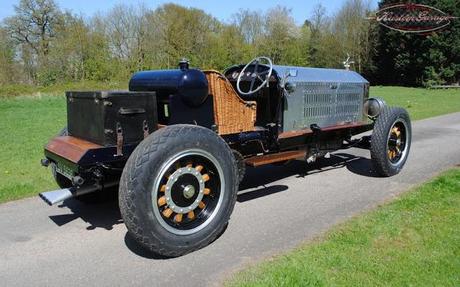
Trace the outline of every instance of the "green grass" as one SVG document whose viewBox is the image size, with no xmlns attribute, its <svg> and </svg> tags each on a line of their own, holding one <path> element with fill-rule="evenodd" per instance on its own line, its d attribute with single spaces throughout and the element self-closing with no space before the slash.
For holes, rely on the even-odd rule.
<svg viewBox="0 0 460 287">
<path fill-rule="evenodd" d="M 48 95 L 63 95 L 66 91 L 71 90 L 75 91 L 98 90 L 127 90 L 127 81 L 122 82 L 103 82 L 85 81 L 81 81 L 83 82 L 60 83 L 48 86 L 38 86 L 23 84 L 4 85 L 0 85 L 0 98 L 10 98 L 14 97 L 27 95 L 31 96 Z"/>
<path fill-rule="evenodd" d="M 432 181 L 402 196 L 394 202 L 384 205 L 369 213 L 362 215 L 334 228 L 321 238 L 306 244 L 286 254 L 252 267 L 235 275 L 230 281 L 226 282 L 226 286 L 460 286 L 460 169 L 454 169 Z"/>
<path fill-rule="evenodd" d="M 394 87 L 388 87 L 376 86 L 370 88 L 370 97 L 381 97 L 386 101 L 388 105 L 404 107 L 408 110 L 412 120 L 417 120 L 460 111 L 460 89 L 428 89 L 416 88 Z"/>
<path fill-rule="evenodd" d="M 39 161 L 43 157 L 43 148 L 48 140 L 62 129 L 66 124 L 66 111 L 65 100 L 63 96 L 33 98 L 29 97 L 0 100 L 0 144 L 1 148 L 0 159 L 0 202 L 12 200 L 34 195 L 41 191 L 49 190 L 56 187 L 48 169 L 42 168 Z"/>
<path fill-rule="evenodd" d="M 61 91 L 67 90 L 102 89 L 117 88 L 115 84 L 108 85 L 101 83 L 88 83 L 88 87 L 82 83 L 74 83 L 76 84 L 47 87 L 60 92 L 60 96 L 14 96 L 14 93 L 9 96 L 0 97 L 0 144 L 2 148 L 0 155 L 0 202 L 12 200 L 34 195 L 41 191 L 48 190 L 56 187 L 49 171 L 39 165 L 39 161 L 43 156 L 43 147 L 51 136 L 56 134 L 66 123 L 66 112 L 65 101 Z M 399 105 L 407 108 L 413 119 L 419 119 L 451 112 L 460 111 L 460 90 L 431 90 L 395 87 L 371 87 L 371 96 L 382 96 L 390 105 Z M 6 87 L 0 87 L 0 96 L 2 88 L 6 92 Z M 23 92 L 28 95 L 33 92 Z"/>
</svg>

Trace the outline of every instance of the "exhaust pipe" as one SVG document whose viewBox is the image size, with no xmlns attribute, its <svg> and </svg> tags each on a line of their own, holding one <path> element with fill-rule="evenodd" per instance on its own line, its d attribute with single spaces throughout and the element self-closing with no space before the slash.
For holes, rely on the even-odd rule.
<svg viewBox="0 0 460 287">
<path fill-rule="evenodd" d="M 50 191 L 39 193 L 40 198 L 42 198 L 47 204 L 51 206 L 58 203 L 70 198 L 78 196 L 97 191 L 102 190 L 103 187 L 108 188 L 114 186 L 118 184 L 118 182 L 111 182 L 103 186 L 99 185 L 94 185 L 86 187 L 81 188 L 77 188 L 73 187 L 61 189 Z"/>
<path fill-rule="evenodd" d="M 50 206 L 59 202 L 61 202 L 69 198 L 73 197 L 73 194 L 70 188 L 66 188 L 62 189 L 39 193 L 40 198 L 41 198 Z"/>
</svg>

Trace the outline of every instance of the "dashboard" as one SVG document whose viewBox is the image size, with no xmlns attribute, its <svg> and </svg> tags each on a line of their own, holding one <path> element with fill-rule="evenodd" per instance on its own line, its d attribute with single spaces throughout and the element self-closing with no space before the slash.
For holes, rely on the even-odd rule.
<svg viewBox="0 0 460 287">
<path fill-rule="evenodd" d="M 251 81 L 258 76 L 252 71 L 246 71 L 244 75 L 242 76 L 241 81 Z M 238 78 L 241 70 L 236 70 L 231 73 L 232 74 L 226 75 L 229 80 L 233 81 L 237 81 Z M 276 81 L 276 78 L 273 73 L 270 78 L 270 82 Z M 264 77 L 264 75 L 261 76 Z"/>
</svg>

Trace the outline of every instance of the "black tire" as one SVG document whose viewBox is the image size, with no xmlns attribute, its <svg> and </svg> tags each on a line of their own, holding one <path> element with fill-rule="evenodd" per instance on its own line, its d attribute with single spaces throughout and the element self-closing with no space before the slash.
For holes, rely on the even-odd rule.
<svg viewBox="0 0 460 287">
<path fill-rule="evenodd" d="M 112 191 L 116 192 L 116 188 L 109 191 L 105 190 L 86 194 L 75 197 L 78 200 L 86 204 L 98 204 L 108 200 L 110 197 L 108 192 Z M 55 163 L 51 163 L 51 170 L 56 183 L 61 188 L 67 188 L 72 187 L 72 183 L 70 179 L 56 172 L 56 167 Z M 68 130 L 65 126 L 58 134 L 58 136 L 68 136 Z"/>
<path fill-rule="evenodd" d="M 387 177 L 397 174 L 401 171 L 408 157 L 411 143 L 411 124 L 409 115 L 405 109 L 397 107 L 385 107 L 382 112 L 376 120 L 371 138 L 371 145 L 370 149 L 371 157 L 374 166 L 379 175 Z"/>
<path fill-rule="evenodd" d="M 238 176 L 235 159 L 228 145 L 212 131 L 202 127 L 190 125 L 173 125 L 155 131 L 137 147 L 128 160 L 121 177 L 119 191 L 119 201 L 121 214 L 129 232 L 140 244 L 155 254 L 170 257 L 176 257 L 204 247 L 214 240 L 224 229 L 230 217 L 236 201 Z M 196 170 L 199 164 L 206 167 L 202 171 L 210 174 L 213 180 L 205 181 L 206 186 L 212 185 L 210 194 L 202 197 L 202 202 L 206 201 L 205 207 L 197 207 L 190 212 L 197 215 L 192 219 L 187 216 L 178 223 L 175 218 L 179 213 L 168 213 L 166 209 L 183 208 L 177 201 L 185 199 L 185 184 L 189 187 L 189 183 L 180 185 L 183 189 L 177 190 L 174 181 L 184 180 L 186 172 L 185 168 Z M 168 189 L 171 202 L 160 204 L 161 200 L 165 200 Z M 199 192 L 195 192 L 193 196 L 201 193 L 202 188 L 198 187 Z M 196 202 L 196 198 L 192 198 L 192 202 Z"/>
</svg>

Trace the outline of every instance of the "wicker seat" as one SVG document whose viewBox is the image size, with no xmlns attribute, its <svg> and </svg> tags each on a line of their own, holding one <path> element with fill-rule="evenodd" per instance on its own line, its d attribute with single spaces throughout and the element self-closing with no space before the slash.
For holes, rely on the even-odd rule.
<svg viewBox="0 0 460 287">
<path fill-rule="evenodd" d="M 256 102 L 250 101 L 245 101 L 241 99 L 227 78 L 217 71 L 210 70 L 204 72 L 207 78 L 209 87 L 209 94 L 213 96 L 214 112 L 214 119 L 220 135 L 232 134 L 254 130 L 254 126 L 256 119 Z"/>
</svg>

